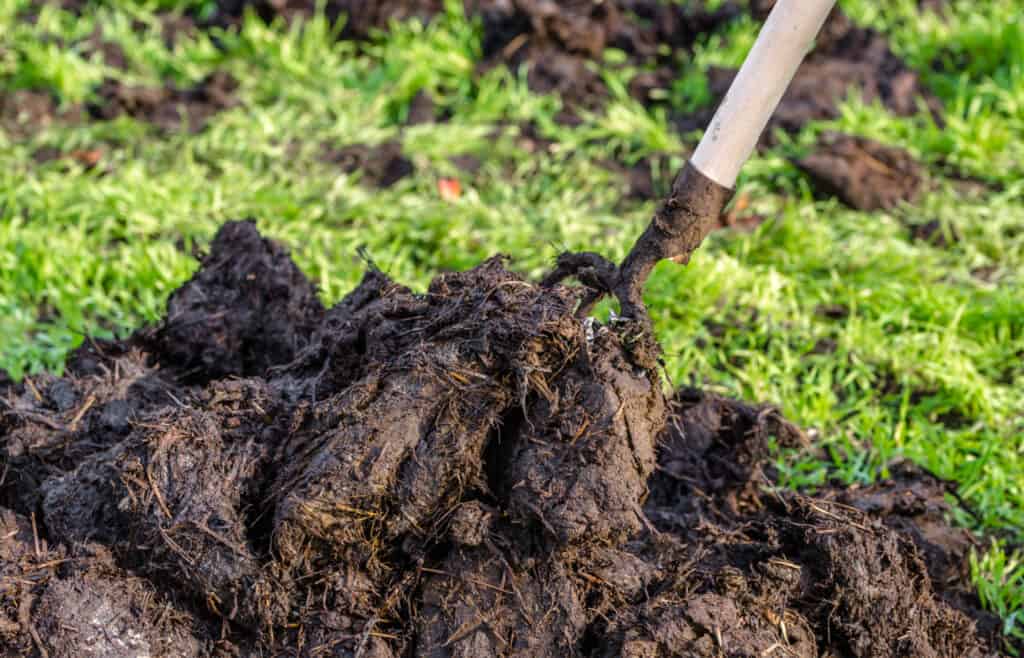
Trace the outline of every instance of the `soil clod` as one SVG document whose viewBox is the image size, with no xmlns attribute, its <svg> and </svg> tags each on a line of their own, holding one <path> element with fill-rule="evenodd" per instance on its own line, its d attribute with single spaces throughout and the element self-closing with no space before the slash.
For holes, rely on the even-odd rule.
<svg viewBox="0 0 1024 658">
<path fill-rule="evenodd" d="M 905 150 L 861 137 L 837 134 L 826 134 L 812 153 L 798 160 L 796 164 L 810 179 L 817 192 L 827 195 L 834 195 L 846 204 L 858 210 L 869 211 L 891 209 L 904 202 L 914 202 L 921 191 L 924 173 L 923 167 Z"/>
<path fill-rule="evenodd" d="M 194 85 L 183 89 L 169 83 L 162 87 L 148 87 L 128 84 L 112 79 L 105 80 L 96 91 L 97 100 L 86 105 L 90 114 L 94 119 L 110 120 L 123 115 L 149 122 L 164 130 L 175 130 L 183 127 L 194 132 L 202 130 L 213 115 L 236 105 L 235 92 L 239 83 L 229 73 L 217 72 L 207 76 Z"/>
<path fill-rule="evenodd" d="M 354 144 L 341 148 L 332 147 L 325 145 L 321 152 L 321 160 L 336 165 L 347 174 L 358 173 L 363 181 L 373 187 L 388 188 L 414 172 L 413 163 L 403 155 L 400 142 L 388 141 L 375 146 L 363 144 Z"/>
</svg>

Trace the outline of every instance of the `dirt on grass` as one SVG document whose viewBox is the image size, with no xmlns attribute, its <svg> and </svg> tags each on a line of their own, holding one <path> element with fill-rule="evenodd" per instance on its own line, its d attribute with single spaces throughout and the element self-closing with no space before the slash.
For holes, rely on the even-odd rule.
<svg viewBox="0 0 1024 658">
<path fill-rule="evenodd" d="M 0 584 L 0 653 L 39 656 L 631 656 L 996 656 L 999 648 L 996 619 L 979 611 L 964 567 L 971 536 L 947 526 L 946 484 L 906 466 L 892 480 L 864 488 L 831 487 L 815 497 L 775 489 L 769 445 L 801 447 L 808 439 L 772 406 L 754 406 L 691 388 L 666 398 L 657 368 L 658 347 L 644 324 L 620 320 L 603 323 L 576 314 L 593 292 L 582 286 L 530 283 L 495 257 L 468 271 L 437 275 L 425 293 L 414 293 L 371 266 L 359 287 L 327 310 L 281 246 L 260 236 L 250 221 L 223 226 L 193 278 L 173 294 L 165 321 L 119 342 L 87 340 L 70 358 L 65 376 L 39 375 L 7 388 L 0 406 Z"/>
<path fill-rule="evenodd" d="M 823 136 L 814 151 L 796 161 L 796 165 L 806 175 L 817 192 L 829 196 L 835 196 L 849 206 L 859 210 L 870 211 L 894 208 L 901 203 L 915 201 L 922 189 L 924 168 L 905 150 L 858 136 L 830 133 Z"/>
<path fill-rule="evenodd" d="M 72 104 L 62 107 L 58 99 L 51 93 L 44 91 L 21 89 L 0 95 L 0 129 L 17 138 L 25 138 L 48 127 L 56 122 L 77 123 L 82 120 L 83 114 L 81 106 Z"/>
<path fill-rule="evenodd" d="M 374 30 L 386 30 L 391 20 L 406 20 L 416 18 L 426 21 L 444 9 L 444 0 L 379 0 L 372 2 L 357 0 L 328 0 L 321 2 L 314 0 L 218 0 L 204 10 L 204 23 L 211 26 L 226 27 L 236 26 L 240 24 L 246 11 L 251 10 L 267 23 L 279 19 L 289 22 L 314 15 L 319 5 L 323 5 L 324 15 L 333 23 L 344 15 L 345 23 L 339 35 L 340 38 L 361 40 L 369 38 Z"/>
<path fill-rule="evenodd" d="M 183 127 L 194 132 L 202 130 L 211 116 L 238 104 L 235 95 L 238 85 L 234 77 L 224 71 L 208 75 L 191 87 L 181 88 L 169 83 L 161 87 L 152 87 L 127 84 L 115 79 L 106 79 L 95 91 L 96 99 L 86 106 L 92 119 L 111 120 L 123 115 L 149 122 L 165 130 L 174 130 Z"/>
<path fill-rule="evenodd" d="M 401 143 L 394 140 L 375 145 L 353 144 L 340 148 L 325 144 L 321 149 L 320 160 L 331 165 L 335 165 L 346 174 L 358 174 L 362 182 L 376 188 L 388 188 L 414 172 L 413 162 L 403 155 Z"/>
<path fill-rule="evenodd" d="M 629 84 L 630 95 L 644 103 L 664 104 L 668 91 L 700 37 L 718 30 L 745 13 L 762 22 L 774 5 L 774 0 L 723 3 L 711 10 L 703 3 L 679 3 L 660 0 L 571 0 L 563 3 L 546 0 L 464 0 L 465 13 L 482 21 L 483 30 L 481 70 L 504 64 L 514 69 L 527 65 L 529 87 L 537 93 L 557 93 L 566 106 L 559 120 L 573 124 L 578 108 L 596 109 L 603 106 L 610 94 L 595 65 L 602 63 L 608 48 L 625 54 L 625 64 L 637 70 Z M 810 121 L 836 118 L 839 104 L 853 88 L 859 91 L 866 102 L 878 101 L 898 115 L 912 115 L 923 102 L 938 122 L 942 121 L 942 104 L 890 47 L 884 34 L 858 25 L 838 8 L 831 14 L 812 54 L 805 60 L 775 115 L 771 126 L 794 132 Z M 326 16 L 333 21 L 346 16 L 340 39 L 366 40 L 395 21 L 417 18 L 426 23 L 445 10 L 442 0 L 392 0 L 370 3 L 347 0 L 329 0 L 323 5 Z M 314 14 L 318 4 L 312 0 L 219 0 L 203 20 L 207 25 L 237 26 L 248 8 L 267 21 L 282 19 L 288 21 Z M 708 81 L 713 98 L 723 97 L 735 74 L 734 70 L 711 68 Z M 691 116 L 675 117 L 684 132 L 705 127 L 713 107 Z M 921 2 L 922 10 L 936 10 L 942 2 Z"/>
</svg>

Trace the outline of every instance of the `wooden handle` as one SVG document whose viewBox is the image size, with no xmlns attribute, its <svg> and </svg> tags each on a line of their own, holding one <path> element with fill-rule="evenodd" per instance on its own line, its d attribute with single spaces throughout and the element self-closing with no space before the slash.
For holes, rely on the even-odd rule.
<svg viewBox="0 0 1024 658">
<path fill-rule="evenodd" d="M 837 0 L 778 0 L 771 12 L 758 37 L 691 159 L 691 163 L 698 171 L 725 188 L 732 188 L 742 167 L 749 158 L 768 122 Z"/>
</svg>

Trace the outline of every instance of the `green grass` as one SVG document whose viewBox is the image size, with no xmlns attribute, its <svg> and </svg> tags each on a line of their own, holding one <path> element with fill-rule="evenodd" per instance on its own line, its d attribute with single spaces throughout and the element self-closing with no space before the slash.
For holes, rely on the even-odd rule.
<svg viewBox="0 0 1024 658">
<path fill-rule="evenodd" d="M 336 27 L 316 19 L 300 30 L 247 21 L 240 33 L 200 34 L 167 47 L 153 9 L 182 3 L 109 3 L 78 18 L 48 6 L 34 25 L 16 19 L 26 2 L 0 0 L 0 90 L 44 89 L 70 104 L 88 99 L 96 82 L 108 75 L 136 83 L 191 82 L 222 68 L 240 79 L 240 106 L 216 116 L 204 132 L 162 134 L 134 120 L 68 125 L 57 122 L 23 139 L 0 131 L 0 365 L 16 377 L 46 369 L 59 371 L 64 357 L 84 336 L 121 334 L 160 317 L 167 295 L 195 270 L 190 248 L 204 245 L 223 220 L 254 216 L 265 233 L 284 241 L 330 303 L 339 299 L 361 276 L 360 245 L 395 278 L 421 288 L 440 270 L 469 267 L 494 251 L 512 254 L 514 268 L 538 277 L 561 250 L 586 248 L 620 258 L 650 216 L 654 202 L 625 201 L 625 183 L 601 165 L 611 158 L 628 164 L 659 153 L 682 163 L 693 137 L 676 135 L 663 111 L 648 110 L 627 97 L 628 75 L 613 52 L 601 68 L 614 98 L 572 129 L 555 123 L 561 100 L 530 93 L 522 73 L 497 69 L 475 76 L 481 29 L 455 8 L 428 27 L 401 23 L 364 50 L 334 39 Z M 919 14 L 915 0 L 886 3 L 852 0 L 842 4 L 858 19 L 879 28 L 945 103 L 947 126 L 939 129 L 924 111 L 907 119 L 851 98 L 835 122 L 812 125 L 747 165 L 738 187 L 769 220 L 751 234 L 717 233 L 686 268 L 663 263 L 650 282 L 647 295 L 667 357 L 667 375 L 676 384 L 694 382 L 742 399 L 774 401 L 794 420 L 815 430 L 827 459 L 803 453 L 778 456 L 787 484 L 812 488 L 829 478 L 868 483 L 902 456 L 958 483 L 970 511 L 957 507 L 956 521 L 982 533 L 991 546 L 974 559 L 974 576 L 985 603 L 1004 618 L 1008 634 L 1023 635 L 1024 566 L 1011 547 L 1024 541 L 1024 43 L 1016 0 L 954 1 L 945 18 Z M 886 213 L 857 213 L 830 201 L 816 201 L 789 160 L 826 129 L 842 129 L 907 147 L 929 167 L 929 191 L 917 204 Z M 417 173 L 385 191 L 374 191 L 317 158 L 322 146 L 377 141 L 399 138 Z M 704 67 L 741 62 L 758 26 L 744 19 L 705 39 L 666 96 L 678 111 L 708 103 Z M 483 164 L 455 203 L 438 197 L 437 178 L 460 175 L 448 158 L 474 154 Z M 90 172 L 66 160 L 37 165 L 31 155 L 43 146 L 61 149 L 103 148 L 102 166 Z M 80 45 L 97 25 L 128 54 L 129 70 L 117 71 Z M 429 91 L 451 120 L 404 129 L 409 102 L 419 90 Z M 531 154 L 521 147 L 518 124 L 531 120 L 554 145 L 547 151 Z M 953 241 L 943 248 L 912 239 L 910 227 L 935 220 Z M 824 305 L 842 305 L 849 314 L 839 321 L 819 312 Z M 960 177 L 977 179 L 981 190 L 965 187 Z"/>
</svg>

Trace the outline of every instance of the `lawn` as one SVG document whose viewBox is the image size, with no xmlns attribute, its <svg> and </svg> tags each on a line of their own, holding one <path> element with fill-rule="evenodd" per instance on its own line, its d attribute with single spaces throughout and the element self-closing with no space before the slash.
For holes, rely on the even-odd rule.
<svg viewBox="0 0 1024 658">
<path fill-rule="evenodd" d="M 495 252 L 510 254 L 512 268 L 539 278 L 563 250 L 592 250 L 620 259 L 648 220 L 658 199 L 630 197 L 627 182 L 609 163 L 684 162 L 698 135 L 679 132 L 669 116 L 709 105 L 707 66 L 738 66 L 757 33 L 757 23 L 743 17 L 701 38 L 661 107 L 646 107 L 626 93 L 632 72 L 612 50 L 596 65 L 611 94 L 603 107 L 580 111 L 578 126 L 558 122 L 563 100 L 529 90 L 524 72 L 498 67 L 479 72 L 482 27 L 455 3 L 426 27 L 415 21 L 395 23 L 366 43 L 336 40 L 339 27 L 320 17 L 301 24 L 268 26 L 251 14 L 239 30 L 196 31 L 169 44 L 162 35 L 161 13 L 202 7 L 203 2 L 113 2 L 88 4 L 81 17 L 47 4 L 34 22 L 23 20 L 27 0 L 0 0 L 0 89 L 5 96 L 24 89 L 51 91 L 65 107 L 89 101 L 101 80 L 186 87 L 215 71 L 229 71 L 238 81 L 237 104 L 212 116 L 202 131 L 161 130 L 136 119 L 53 121 L 30 132 L 0 128 L 0 366 L 16 379 L 41 370 L 59 371 L 67 354 L 87 336 L 119 336 L 161 317 L 167 296 L 197 267 L 194 257 L 224 220 L 254 217 L 261 231 L 287 244 L 328 305 L 338 300 L 361 279 L 364 251 L 394 279 L 421 289 L 439 271 L 468 268 Z M 1004 618 L 1007 632 L 1024 639 L 1024 563 L 1015 548 L 1024 540 L 1024 37 L 1019 0 L 951 1 L 940 14 L 920 9 L 914 0 L 840 2 L 858 22 L 878 28 L 944 104 L 946 124 L 939 126 L 924 107 L 914 116 L 900 117 L 851 93 L 837 120 L 814 122 L 755 156 L 736 187 L 747 214 L 767 218 L 752 231 L 728 230 L 715 233 L 686 268 L 662 263 L 647 286 L 647 297 L 666 356 L 666 376 L 674 386 L 692 382 L 744 400 L 773 402 L 817 439 L 815 451 L 777 455 L 786 485 L 810 489 L 831 479 L 866 483 L 886 475 L 888 465 L 904 457 L 960 485 L 955 521 L 980 534 L 973 575 L 985 604 Z M 817 195 L 793 163 L 828 129 L 863 135 L 905 148 L 927 167 L 926 191 L 916 202 L 883 212 L 861 213 Z M 397 139 L 414 173 L 381 190 L 342 170 L 324 151 Z M 406 125 L 410 106 L 420 91 L 430 95 L 446 121 Z M 97 28 L 124 51 L 125 67 L 115 67 L 84 45 Z M 438 193 L 441 179 L 459 180 L 460 195 Z M 44 148 L 73 156 L 39 160 Z M 528 122 L 543 140 L 523 138 Z M 930 240 L 915 229 L 931 223 Z"/>
</svg>

